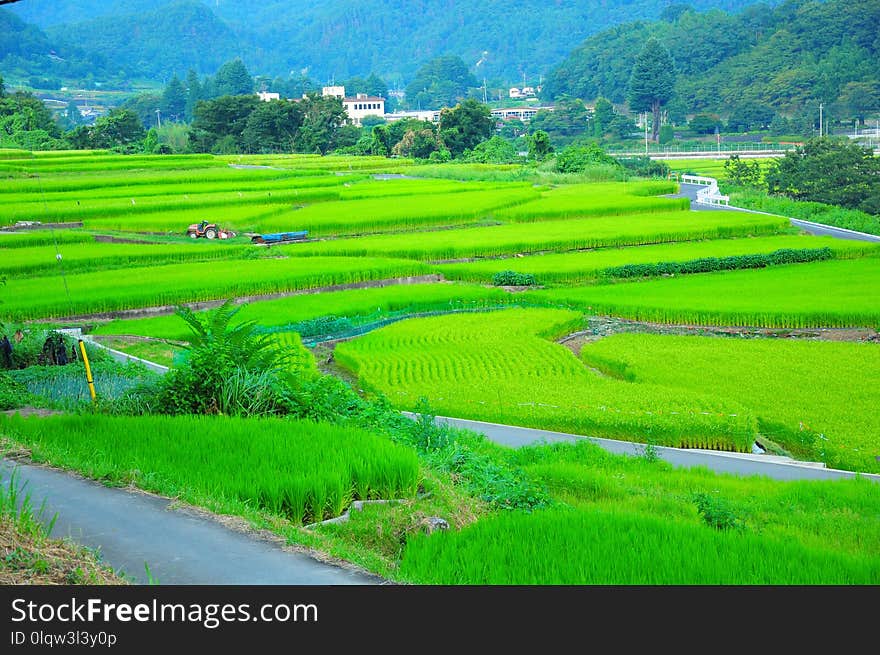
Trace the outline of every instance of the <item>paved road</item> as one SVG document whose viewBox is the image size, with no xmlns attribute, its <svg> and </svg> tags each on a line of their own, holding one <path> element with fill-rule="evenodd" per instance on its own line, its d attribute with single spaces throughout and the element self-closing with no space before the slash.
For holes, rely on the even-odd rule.
<svg viewBox="0 0 880 655">
<path fill-rule="evenodd" d="M 880 243 L 880 236 L 869 234 L 788 217 L 780 216 L 789 219 L 791 224 L 811 234 L 819 236 L 829 236 L 841 239 L 867 241 Z M 697 191 L 705 187 L 699 185 L 681 183 L 680 192 L 672 197 L 686 197 L 690 199 L 692 210 L 722 210 L 737 211 L 776 216 L 780 215 L 732 206 L 724 206 L 704 205 L 696 203 Z"/>
<path fill-rule="evenodd" d="M 798 462 L 789 459 L 765 455 L 754 455 L 694 449 L 685 449 L 657 446 L 656 451 L 659 458 L 675 466 L 684 467 L 704 467 L 719 473 L 727 473 L 741 475 L 760 475 L 779 480 L 832 480 L 854 478 L 857 474 L 852 472 L 825 468 L 823 464 Z M 543 443 L 572 442 L 586 439 L 615 454 L 640 455 L 644 452 L 644 445 L 627 442 L 469 420 L 446 417 L 437 417 L 437 422 L 482 433 L 496 443 L 513 448 Z M 858 474 L 879 483 L 880 475 L 870 474 Z"/>
<path fill-rule="evenodd" d="M 59 471 L 1 459 L 0 474 L 4 486 L 8 485 L 11 472 L 17 465 L 20 485 L 26 483 L 25 491 L 30 493 L 34 508 L 46 499 L 45 519 L 59 515 L 51 536 L 70 537 L 74 542 L 98 549 L 106 563 L 142 583 L 148 583 L 145 562 L 159 584 L 242 585 L 250 584 L 322 585 L 379 584 L 384 580 L 321 562 L 304 554 L 287 552 L 274 544 L 227 528 L 215 521 L 183 510 L 169 508 L 170 500 L 103 486 Z"/>
</svg>

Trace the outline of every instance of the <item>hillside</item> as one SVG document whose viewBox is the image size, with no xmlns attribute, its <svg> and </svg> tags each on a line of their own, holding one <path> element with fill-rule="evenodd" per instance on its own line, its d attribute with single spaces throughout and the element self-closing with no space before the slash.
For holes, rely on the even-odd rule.
<svg viewBox="0 0 880 655">
<path fill-rule="evenodd" d="M 63 76 L 77 76 L 89 71 L 100 74 L 105 74 L 106 70 L 105 62 L 93 53 L 87 53 L 75 46 L 62 46 L 49 37 L 36 26 L 26 23 L 13 13 L 5 9 L 0 9 L 0 74 L 6 75 L 15 74 L 23 77 L 38 76 L 50 76 L 55 78 Z"/>
<path fill-rule="evenodd" d="M 751 6 L 732 16 L 720 11 L 701 13 L 687 11 L 673 21 L 638 21 L 615 27 L 589 38 L 549 75 L 544 92 L 549 99 L 568 94 L 586 99 L 604 96 L 617 103 L 625 102 L 629 75 L 641 45 L 651 36 L 658 38 L 672 53 L 678 74 L 677 97 L 687 111 L 713 111 L 724 113 L 732 107 L 750 102 L 768 106 L 778 111 L 795 113 L 815 103 L 850 102 L 854 84 L 880 98 L 880 73 L 876 65 L 880 51 L 880 4 L 873 0 L 830 0 L 826 2 L 791 0 L 774 8 L 764 5 Z"/>
<path fill-rule="evenodd" d="M 524 0 L 516 5 L 496 0 L 477 3 L 460 0 L 403 0 L 393 3 L 377 3 L 366 0 L 302 0 L 292 12 L 290 3 L 279 0 L 220 0 L 174 3 L 170 8 L 145 0 L 102 2 L 98 0 L 31 0 L 13 5 L 11 11 L 46 30 L 49 35 L 114 58 L 123 68 L 160 77 L 192 67 L 205 74 L 215 71 L 216 63 L 241 55 L 251 71 L 275 76 L 308 69 L 309 76 L 322 80 L 376 72 L 395 84 L 404 85 L 422 62 L 448 52 L 462 57 L 480 78 L 500 76 L 508 80 L 536 79 L 588 36 L 613 25 L 632 20 L 657 18 L 669 4 L 667 0 L 622 0 L 611 4 L 605 0 L 559 0 L 550 4 L 542 0 Z M 733 11 L 753 3 L 749 0 L 695 0 L 691 4 L 700 11 L 715 7 Z M 170 51 L 168 43 L 185 45 L 185 51 Z"/>
</svg>

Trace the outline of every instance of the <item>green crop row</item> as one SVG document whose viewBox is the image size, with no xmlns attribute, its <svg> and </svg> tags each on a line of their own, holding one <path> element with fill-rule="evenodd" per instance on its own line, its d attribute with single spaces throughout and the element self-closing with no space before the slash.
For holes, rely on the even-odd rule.
<svg viewBox="0 0 880 655">
<path fill-rule="evenodd" d="M 372 198 L 315 204 L 269 217 L 259 223 L 259 229 L 269 232 L 289 230 L 293 224 L 297 230 L 308 230 L 311 235 L 354 234 L 387 231 L 393 229 L 410 229 L 436 225 L 450 225 L 472 222 L 485 218 L 490 218 L 501 208 L 526 201 L 536 196 L 537 192 L 528 186 L 511 190 L 507 189 L 448 194 L 427 194 L 396 198 L 392 201 L 382 198 Z"/>
<path fill-rule="evenodd" d="M 749 326 L 791 328 L 880 326 L 880 261 L 876 257 L 856 260 L 833 261 L 751 270 L 710 273 L 673 278 L 528 292 L 533 300 L 563 304 L 593 313 L 613 315 L 637 320 L 694 325 Z"/>
<path fill-rule="evenodd" d="M 322 318 L 330 319 L 343 317 L 381 320 L 383 315 L 405 310 L 420 311 L 440 311 L 463 308 L 478 308 L 516 302 L 516 297 L 502 290 L 462 284 L 413 284 L 306 294 L 274 300 L 252 302 L 242 307 L 236 318 L 243 321 L 251 320 L 263 326 L 283 328 Z M 177 340 L 184 340 L 189 335 L 185 323 L 176 316 L 160 316 L 148 318 L 114 320 L 95 329 L 94 334 L 113 335 L 135 335 Z"/>
<path fill-rule="evenodd" d="M 763 268 L 768 266 L 829 260 L 835 255 L 830 247 L 812 249 L 780 249 L 767 254 L 757 254 L 735 255 L 720 258 L 712 257 L 680 262 L 660 262 L 652 264 L 630 264 L 601 270 L 602 277 L 616 278 L 654 277 L 664 275 L 688 274 L 718 271 Z"/>
<path fill-rule="evenodd" d="M 291 259 L 217 261 L 149 267 L 129 268 L 123 276 L 115 272 L 80 273 L 67 275 L 65 280 L 58 276 L 8 280 L 4 292 L 4 301 L 0 306 L 0 316 L 13 320 L 22 320 L 110 312 L 129 309 L 160 306 L 249 295 L 262 295 L 344 284 L 424 274 L 429 269 L 415 262 L 376 258 L 305 258 Z"/>
<path fill-rule="evenodd" d="M 631 214 L 646 212 L 668 212 L 678 210 L 684 211 L 690 209 L 690 200 L 686 198 L 674 198 L 652 197 L 662 194 L 671 194 L 676 192 L 677 184 L 669 182 L 642 182 L 638 183 L 610 183 L 565 185 L 543 192 L 539 199 L 499 212 L 500 217 L 516 221 L 523 221 Z"/>
<path fill-rule="evenodd" d="M 414 452 L 366 431 L 304 421 L 267 419 L 253 420 L 212 417 L 119 417 L 79 415 L 31 419 L 0 417 L 0 430 L 31 449 L 35 460 L 81 470 L 89 477 L 123 483 L 133 482 L 144 489 L 196 503 L 211 499 L 231 500 L 300 522 L 340 515 L 354 499 L 409 497 L 415 494 L 419 476 L 419 462 Z"/>
<path fill-rule="evenodd" d="M 880 344 L 861 343 L 667 336 L 620 334 L 586 345 L 580 355 L 591 366 L 632 383 L 635 390 L 643 384 L 664 386 L 671 390 L 698 391 L 742 404 L 758 417 L 761 432 L 798 456 L 826 462 L 830 467 L 880 473 L 880 417 L 876 411 L 880 397 L 876 383 L 880 378 Z"/>
<path fill-rule="evenodd" d="M 186 235 L 188 225 L 205 220 L 218 223 L 223 228 L 244 231 L 254 228 L 261 218 L 284 211 L 283 205 L 267 203 L 253 203 L 229 204 L 216 207 L 205 207 L 197 202 L 192 202 L 192 206 L 179 205 L 177 209 L 159 211 L 137 212 L 133 211 L 128 214 L 85 219 L 83 223 L 84 227 L 95 232 L 123 232 Z"/>
<path fill-rule="evenodd" d="M 41 158 L 0 162 L 0 170 L 31 173 L 64 173 L 87 172 L 98 170 L 148 170 L 208 168 L 224 166 L 224 163 L 209 155 L 130 155 L 124 156 L 109 155 L 105 156 L 82 156 L 60 157 L 51 159 Z"/>
<path fill-rule="evenodd" d="M 292 204 L 338 199 L 338 190 L 332 186 L 317 185 L 312 187 L 288 188 L 281 187 L 254 191 L 236 191 L 214 192 L 195 195 L 171 193 L 142 197 L 101 198 L 57 201 L 44 204 L 37 199 L 31 202 L 0 206 L 3 212 L 3 220 L 7 225 L 19 220 L 37 220 L 58 222 L 83 221 L 85 226 L 104 225 L 109 222 L 116 229 L 136 230 L 141 229 L 141 224 L 150 225 L 153 219 L 152 214 L 197 209 L 201 211 L 219 213 L 244 207 L 249 210 L 256 206 L 264 207 L 264 212 L 285 210 Z"/>
<path fill-rule="evenodd" d="M 54 230 L 44 229 L 13 232 L 0 231 L 0 251 L 5 259 L 10 253 L 5 249 L 31 248 L 57 244 L 73 244 L 93 242 L 95 238 L 92 234 L 75 229 Z"/>
<path fill-rule="evenodd" d="M 353 239 L 338 239 L 297 245 L 289 251 L 295 255 L 391 256 L 434 261 L 473 257 L 487 257 L 554 250 L 562 250 L 664 243 L 676 241 L 776 234 L 791 227 L 786 219 L 752 214 L 702 211 L 564 220 L 393 235 L 370 236 Z"/>
<path fill-rule="evenodd" d="M 646 383 L 634 395 L 631 385 L 590 372 L 567 348 L 547 340 L 579 329 L 583 318 L 577 313 L 552 309 L 512 309 L 489 313 L 462 314 L 401 321 L 335 347 L 335 360 L 357 374 L 362 387 L 384 393 L 398 408 L 414 410 L 423 395 L 437 414 L 574 433 L 677 446 L 750 451 L 756 431 L 755 419 L 739 404 L 692 392 L 674 391 Z"/>
<path fill-rule="evenodd" d="M 745 255 L 761 255 L 783 249 L 831 249 L 836 258 L 852 258 L 867 255 L 880 255 L 880 246 L 866 242 L 841 240 L 830 237 L 798 236 L 776 236 L 709 240 L 619 248 L 604 248 L 580 252 L 539 255 L 513 259 L 509 258 L 487 259 L 470 262 L 439 265 L 438 270 L 448 279 L 487 282 L 498 272 L 509 269 L 534 275 L 540 283 L 586 283 L 594 281 L 604 272 L 627 266 L 652 268 L 659 262 L 684 262 L 709 258 L 727 258 Z"/>
<path fill-rule="evenodd" d="M 227 183 L 242 184 L 267 180 L 296 179 L 303 177 L 329 177 L 328 172 L 307 170 L 244 169 L 217 168 L 190 170 L 132 171 L 122 174 L 116 171 L 103 171 L 99 166 L 95 171 L 65 175 L 53 175 L 6 180 L 0 189 L 0 199 L 12 195 L 31 193 L 43 193 L 48 194 L 68 192 L 76 193 L 90 190 L 100 195 L 107 189 L 123 187 L 160 186 L 198 186 L 206 184 Z"/>
<path fill-rule="evenodd" d="M 254 252 L 253 246 L 243 244 L 238 240 L 239 245 L 233 245 L 231 241 L 208 243 L 204 241 L 172 244 L 82 243 L 60 243 L 56 251 L 55 244 L 51 243 L 25 248 L 20 247 L 4 250 L 4 242 L 0 239 L 0 277 L 4 274 L 20 277 L 39 275 L 49 275 L 63 268 L 66 273 L 87 270 L 98 270 L 131 266 L 139 266 L 240 258 Z M 61 253 L 60 266 L 56 256 Z"/>
<path fill-rule="evenodd" d="M 423 584 L 592 585 L 726 585 L 800 584 L 875 585 L 880 581 L 880 556 L 861 557 L 733 530 L 723 531 L 657 516 L 647 516 L 607 510 L 546 510 L 533 513 L 509 513 L 482 520 L 458 532 L 439 532 L 429 536 L 418 536 L 408 541 L 399 573 L 404 580 Z"/>
</svg>

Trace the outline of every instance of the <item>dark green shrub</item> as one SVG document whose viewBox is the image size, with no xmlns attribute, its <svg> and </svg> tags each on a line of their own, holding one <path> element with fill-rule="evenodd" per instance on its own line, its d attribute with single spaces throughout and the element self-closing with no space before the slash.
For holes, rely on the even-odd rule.
<svg viewBox="0 0 880 655">
<path fill-rule="evenodd" d="M 718 496 L 700 492 L 694 494 L 693 499 L 699 513 L 707 525 L 718 530 L 743 530 L 745 526 L 745 521 L 738 513 L 735 508 L 722 498 Z"/>
<path fill-rule="evenodd" d="M 835 255 L 829 246 L 817 249 L 782 249 L 766 254 L 737 255 L 718 258 L 704 258 L 682 262 L 668 262 L 633 264 L 607 268 L 600 272 L 601 278 L 627 278 L 696 273 L 729 270 L 761 268 L 773 265 L 831 260 Z"/>
<path fill-rule="evenodd" d="M 493 284 L 496 286 L 533 286 L 537 284 L 536 277 L 532 274 L 525 274 L 507 270 L 493 274 Z"/>
</svg>

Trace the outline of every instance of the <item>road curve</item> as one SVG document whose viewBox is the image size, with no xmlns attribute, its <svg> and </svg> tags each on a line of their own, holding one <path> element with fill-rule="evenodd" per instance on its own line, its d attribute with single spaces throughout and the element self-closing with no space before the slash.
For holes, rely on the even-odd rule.
<svg viewBox="0 0 880 655">
<path fill-rule="evenodd" d="M 30 493 L 32 506 L 37 509 L 45 498 L 44 522 L 57 513 L 57 520 L 52 531 L 52 537 L 69 537 L 73 542 L 99 549 L 102 561 L 141 584 L 148 583 L 145 562 L 158 584 L 204 585 L 332 585 L 381 584 L 383 579 L 319 561 L 305 554 L 285 551 L 275 544 L 225 527 L 217 522 L 191 511 L 171 507 L 172 500 L 105 486 L 53 469 L 1 459 L 0 464 L 0 485 L 8 486 L 11 472 L 17 467 L 19 485 L 25 485 L 22 493 Z"/>
<path fill-rule="evenodd" d="M 859 473 L 825 468 L 823 464 L 800 462 L 786 458 L 763 455 L 755 455 L 717 451 L 656 446 L 655 450 L 659 458 L 677 467 L 704 467 L 719 473 L 763 476 L 779 480 L 830 480 L 849 479 L 858 476 L 880 483 L 880 475 Z M 493 442 L 513 448 L 544 443 L 572 443 L 586 439 L 612 453 L 637 456 L 644 454 L 644 444 L 592 437 L 470 420 L 437 416 L 437 423 L 482 433 Z"/>
</svg>

